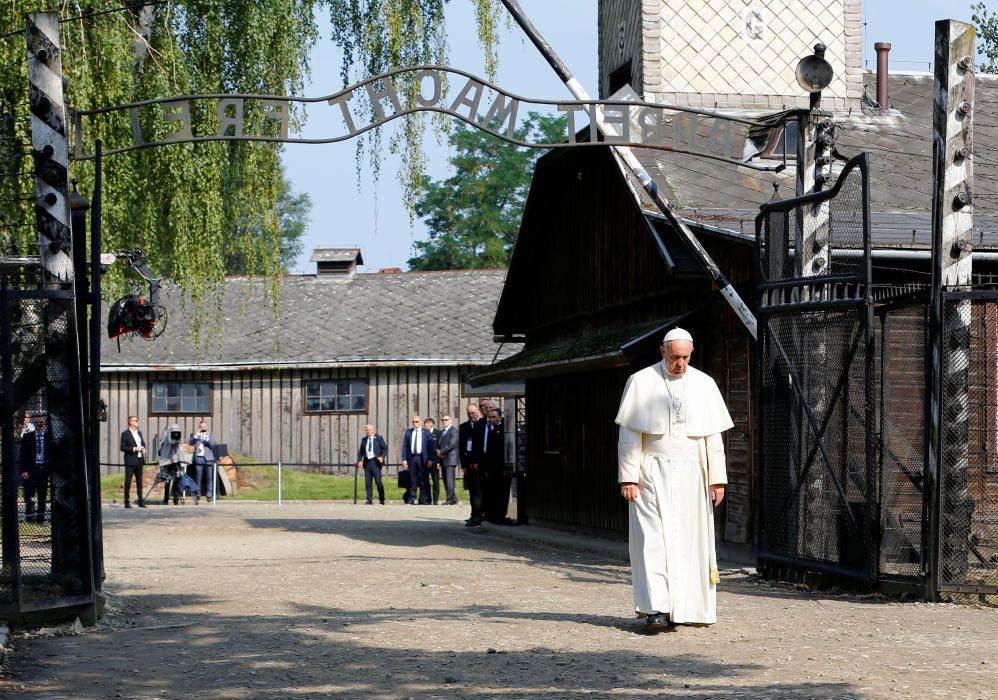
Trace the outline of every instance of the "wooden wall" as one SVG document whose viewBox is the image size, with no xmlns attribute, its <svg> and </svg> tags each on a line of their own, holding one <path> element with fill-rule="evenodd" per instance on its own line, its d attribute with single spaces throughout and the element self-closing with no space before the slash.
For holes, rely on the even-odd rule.
<svg viewBox="0 0 998 700">
<path fill-rule="evenodd" d="M 218 442 L 227 444 L 230 451 L 246 455 L 257 461 L 271 463 L 330 465 L 350 465 L 355 463 L 357 449 L 367 423 L 373 423 L 389 444 L 389 465 L 400 461 L 400 441 L 414 414 L 434 417 L 441 428 L 440 416 L 448 413 L 459 421 L 464 419 L 467 399 L 461 395 L 461 378 L 469 368 L 453 366 L 431 367 L 383 367 L 309 370 L 248 370 L 240 371 L 103 373 L 101 380 L 101 396 L 108 405 L 108 421 L 101 426 L 100 458 L 105 472 L 120 470 L 119 434 L 126 428 L 128 414 L 138 415 L 141 430 L 149 443 L 170 423 L 178 422 L 187 434 L 192 432 L 202 418 L 207 421 Z M 360 378 L 368 379 L 368 412 L 359 413 L 304 414 L 304 382 L 311 379 Z M 152 382 L 205 381 L 211 383 L 211 416 L 151 416 L 149 396 Z"/>
</svg>

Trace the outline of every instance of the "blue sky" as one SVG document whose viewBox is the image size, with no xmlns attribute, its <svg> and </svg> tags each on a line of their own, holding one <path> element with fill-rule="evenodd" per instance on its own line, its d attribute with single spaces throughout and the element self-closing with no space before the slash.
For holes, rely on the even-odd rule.
<svg viewBox="0 0 998 700">
<path fill-rule="evenodd" d="M 395 177 L 396 165 L 386 154 L 379 183 L 374 183 L 366 169 L 358 192 L 355 170 L 354 140 L 328 145 L 287 145 L 283 159 L 294 189 L 310 193 L 314 205 L 303 251 L 294 272 L 312 272 L 315 266 L 307 261 L 314 247 L 353 246 L 361 247 L 368 271 L 388 267 L 405 267 L 414 240 L 426 237 L 425 228 L 419 220 L 412 228 Z M 970 21 L 970 2 L 945 2 L 941 0 L 866 0 L 864 7 L 864 53 L 866 67 L 875 67 L 874 42 L 890 41 L 892 70 L 929 71 L 933 50 L 934 21 L 945 18 Z M 521 0 L 522 8 L 592 96 L 597 94 L 597 61 L 596 0 Z M 497 84 L 516 95 L 551 100 L 571 99 L 571 95 L 515 25 L 503 30 Z M 480 50 L 476 42 L 471 0 L 450 0 L 445 12 L 450 46 L 449 65 L 485 76 Z M 328 41 L 328 31 L 323 27 L 323 35 L 313 53 L 311 83 L 304 92 L 304 96 L 321 96 L 341 90 L 339 54 Z M 436 179 L 448 175 L 447 149 L 428 136 L 426 144 L 430 159 L 428 173 Z M 312 114 L 305 134 L 334 130 L 322 121 L 330 111 Z"/>
</svg>

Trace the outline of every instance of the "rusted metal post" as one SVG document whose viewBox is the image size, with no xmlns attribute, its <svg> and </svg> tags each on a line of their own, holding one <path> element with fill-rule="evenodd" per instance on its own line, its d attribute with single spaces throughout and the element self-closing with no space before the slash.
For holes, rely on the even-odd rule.
<svg viewBox="0 0 998 700">
<path fill-rule="evenodd" d="M 973 127 L 975 31 L 972 25 L 952 20 L 941 20 L 935 24 L 935 70 L 933 123 L 932 290 L 930 413 L 930 442 L 926 470 L 930 525 L 928 595 L 935 598 L 945 585 L 964 583 L 967 574 L 972 504 L 969 493 L 969 385 L 971 302 L 966 299 L 946 300 L 945 291 L 968 291 L 972 281 L 973 177 Z"/>
</svg>

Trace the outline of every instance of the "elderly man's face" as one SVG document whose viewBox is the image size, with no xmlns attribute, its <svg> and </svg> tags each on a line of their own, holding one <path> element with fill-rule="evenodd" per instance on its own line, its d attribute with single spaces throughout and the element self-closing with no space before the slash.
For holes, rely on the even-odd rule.
<svg viewBox="0 0 998 700">
<path fill-rule="evenodd" d="M 660 350 L 668 371 L 671 376 L 681 376 L 685 374 L 693 349 L 693 343 L 687 340 L 673 340 L 661 346 Z"/>
<path fill-rule="evenodd" d="M 367 436 L 372 438 L 375 432 L 373 425 L 369 424 L 365 426 L 365 431 Z"/>
<path fill-rule="evenodd" d="M 467 408 L 467 413 L 469 420 L 474 421 L 478 420 L 479 416 L 481 415 L 479 410 L 477 406 L 470 404 Z"/>
</svg>

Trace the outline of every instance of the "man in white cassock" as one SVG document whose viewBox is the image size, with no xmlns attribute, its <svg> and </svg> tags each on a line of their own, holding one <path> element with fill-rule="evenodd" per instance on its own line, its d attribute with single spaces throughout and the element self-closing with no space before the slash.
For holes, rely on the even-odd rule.
<svg viewBox="0 0 998 700">
<path fill-rule="evenodd" d="M 693 349 L 693 336 L 679 327 L 666 334 L 660 349 L 663 360 L 628 377 L 615 421 L 619 426 L 618 455 L 618 479 L 622 495 L 629 503 L 629 543 L 635 611 L 646 618 L 646 628 L 654 632 L 676 623 L 713 624 L 716 620 L 716 585 L 718 581 L 712 509 L 722 502 L 727 481 L 721 433 L 734 426 L 716 384 L 709 376 L 688 365 Z"/>
</svg>

